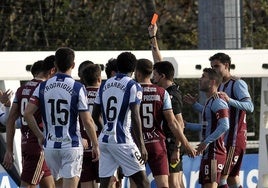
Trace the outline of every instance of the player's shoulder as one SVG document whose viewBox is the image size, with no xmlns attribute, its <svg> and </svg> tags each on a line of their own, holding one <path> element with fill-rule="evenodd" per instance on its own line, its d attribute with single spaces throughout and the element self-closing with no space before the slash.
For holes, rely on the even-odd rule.
<svg viewBox="0 0 268 188">
<path fill-rule="evenodd" d="M 168 92 L 181 93 L 180 86 L 174 83 L 167 88 L 166 89 Z"/>
<path fill-rule="evenodd" d="M 166 91 L 170 94 L 169 95 L 173 97 L 171 98 L 181 98 L 182 93 L 181 92 L 178 85 L 174 84 L 173 84 L 167 88 L 166 87 Z"/>
<path fill-rule="evenodd" d="M 244 80 L 239 77 L 232 76 L 230 80 L 231 80 L 233 84 L 234 85 L 232 86 L 237 88 L 238 87 L 247 85 L 247 84 Z"/>
<path fill-rule="evenodd" d="M 231 76 L 230 80 L 236 81 L 242 78 L 235 76 Z"/>
<path fill-rule="evenodd" d="M 213 101 L 212 104 L 212 105 L 216 106 L 214 105 L 219 106 L 228 106 L 228 105 L 223 96 L 221 94 L 220 96 L 218 92 L 214 94 L 211 96 L 211 97 Z"/>
</svg>

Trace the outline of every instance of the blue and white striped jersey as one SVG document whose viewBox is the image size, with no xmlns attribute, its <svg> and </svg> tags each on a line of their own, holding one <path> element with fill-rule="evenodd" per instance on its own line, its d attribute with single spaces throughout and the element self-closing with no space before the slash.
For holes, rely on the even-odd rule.
<svg viewBox="0 0 268 188">
<path fill-rule="evenodd" d="M 131 134 L 131 116 L 130 105 L 135 104 L 140 104 L 142 97 L 142 90 L 140 85 L 127 75 L 123 74 L 117 74 L 116 76 L 109 79 L 104 83 L 100 87 L 94 103 L 101 105 L 103 121 L 104 125 L 103 129 L 99 137 L 99 141 L 105 143 L 119 143 L 117 144 L 126 143 L 134 143 L 133 138 Z"/>
<path fill-rule="evenodd" d="M 55 76 L 46 81 L 41 83 L 36 89 L 33 94 L 31 98 L 31 102 L 39 106 L 41 109 L 44 126 L 44 132 L 46 140 L 44 146 L 47 148 L 63 148 L 82 147 L 81 140 L 80 127 L 78 121 L 78 115 L 79 111 L 84 111 L 88 110 L 87 97 L 85 87 L 80 83 L 76 81 L 71 77 L 65 74 L 56 74 Z"/>
</svg>

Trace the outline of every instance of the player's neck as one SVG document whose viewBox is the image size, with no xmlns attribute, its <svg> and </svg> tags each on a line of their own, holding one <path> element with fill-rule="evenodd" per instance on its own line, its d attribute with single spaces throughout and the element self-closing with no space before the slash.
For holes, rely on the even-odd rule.
<svg viewBox="0 0 268 188">
<path fill-rule="evenodd" d="M 47 80 L 45 78 L 36 76 L 37 77 L 34 77 L 35 80 L 39 80 L 42 81 Z"/>
<path fill-rule="evenodd" d="M 216 87 L 212 86 L 210 90 L 207 92 L 206 91 L 206 96 L 208 100 L 210 97 L 214 95 L 218 92 Z"/>
<path fill-rule="evenodd" d="M 152 84 L 150 78 L 145 78 L 143 79 L 142 79 L 138 82 L 141 84 Z"/>
<path fill-rule="evenodd" d="M 86 88 L 99 88 L 99 85 L 92 85 L 90 86 L 86 86 Z"/>
<path fill-rule="evenodd" d="M 61 74 L 65 74 L 71 76 L 72 70 L 73 69 L 70 69 L 65 72 L 57 71 L 57 73 Z"/>
<path fill-rule="evenodd" d="M 222 83 L 226 83 L 227 82 L 231 79 L 232 75 L 229 73 L 223 77 Z"/>
<path fill-rule="evenodd" d="M 173 83 L 173 82 L 169 80 L 165 80 L 167 81 L 163 82 L 161 87 L 165 88 L 166 89 L 174 84 Z"/>
</svg>

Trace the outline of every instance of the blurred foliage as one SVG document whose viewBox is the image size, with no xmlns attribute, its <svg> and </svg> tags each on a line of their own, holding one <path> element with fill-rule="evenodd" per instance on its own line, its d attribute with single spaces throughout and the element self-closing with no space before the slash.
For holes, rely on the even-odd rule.
<svg viewBox="0 0 268 188">
<path fill-rule="evenodd" d="M 77 50 L 145 50 L 149 49 L 147 28 L 154 10 L 160 15 L 158 23 L 159 27 L 158 37 L 161 49 L 166 50 L 197 49 L 198 36 L 197 35 L 198 0 L 150 0 L 146 1 L 140 0 L 135 1 L 127 0 L 100 0 L 96 1 L 84 0 L 46 0 L 1 0 L 0 5 L 0 17 L 1 27 L 0 32 L 1 40 L 0 47 L 2 51 L 29 50 L 54 50 L 60 46 L 69 46 Z M 268 4 L 267 0 L 243 0 L 243 47 L 252 47 L 257 49 L 264 48 L 268 48 L 267 35 L 268 15 Z"/>
</svg>

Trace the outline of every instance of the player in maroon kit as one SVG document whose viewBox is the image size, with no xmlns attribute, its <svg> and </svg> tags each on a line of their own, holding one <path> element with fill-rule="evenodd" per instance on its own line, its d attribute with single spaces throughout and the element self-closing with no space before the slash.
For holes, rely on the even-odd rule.
<svg viewBox="0 0 268 188">
<path fill-rule="evenodd" d="M 162 128 L 164 117 L 167 121 L 167 124 L 164 126 L 168 126 L 176 138 L 181 141 L 190 157 L 195 157 L 195 151 L 189 144 L 182 130 L 173 113 L 170 96 L 167 91 L 163 88 L 151 83 L 150 79 L 153 71 L 153 65 L 151 61 L 147 59 L 140 59 L 137 63 L 135 72 L 135 76 L 136 80 L 140 83 L 143 89 L 143 96 L 140 109 L 141 115 L 143 135 L 145 144 L 148 154 L 148 163 L 150 167 L 157 185 L 157 187 L 169 187 L 168 183 L 169 167 L 165 142 L 166 137 Z M 172 164 L 176 164 L 180 161 L 174 159 L 174 160 L 169 162 Z"/>
<path fill-rule="evenodd" d="M 13 164 L 13 143 L 15 131 L 15 121 L 20 117 L 21 129 L 21 140 L 22 162 L 21 187 L 35 187 L 39 184 L 40 187 L 51 188 L 55 187 L 54 181 L 50 171 L 48 168 L 44 159 L 44 154 L 43 150 L 40 146 L 36 137 L 29 128 L 23 117 L 24 110 L 33 92 L 39 83 L 51 77 L 55 73 L 54 60 L 54 56 L 48 56 L 44 61 L 40 60 L 40 61 L 35 62 L 31 68 L 31 72 L 34 78 L 28 82 L 24 85 L 17 89 L 15 97 L 11 108 L 10 115 L 7 122 L 7 150 L 4 157 L 4 166 L 7 168 L 11 168 Z M 42 131 L 43 127 L 42 119 L 40 111 L 35 114 L 35 119 L 38 124 Z"/>
<path fill-rule="evenodd" d="M 230 110 L 230 114 L 229 118 L 230 124 L 230 128 L 228 132 L 225 137 L 225 143 L 227 150 L 227 160 L 222 173 L 221 182 L 219 187 L 222 188 L 232 187 L 233 188 L 243 188 L 240 181 L 239 174 L 243 158 L 246 151 L 247 131 L 246 112 L 253 112 L 254 108 L 248 89 L 246 82 L 239 78 L 232 76 L 230 72 L 231 58 L 227 54 L 221 53 L 217 53 L 209 58 L 211 66 L 216 72 L 222 76 L 223 80 L 221 84 L 218 89 L 220 94 L 227 102 L 229 106 Z"/>
<path fill-rule="evenodd" d="M 92 147 L 91 142 L 83 126 L 83 124 L 80 119 L 80 125 L 81 135 L 83 139 L 84 154 L 83 159 L 82 170 L 80 179 L 81 187 L 82 188 L 96 188 L 98 187 L 97 183 L 99 180 L 98 171 L 98 167 L 99 163 L 97 162 L 93 162 L 92 155 Z M 83 69 L 81 75 L 81 82 L 85 85 L 87 92 L 88 99 L 89 111 L 92 112 L 95 96 L 96 98 L 97 91 L 101 83 L 101 69 L 99 65 L 93 64 L 87 64 Z M 96 128 L 97 134 L 97 136 L 99 131 L 101 131 L 101 128 Z"/>
</svg>

